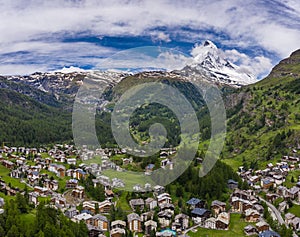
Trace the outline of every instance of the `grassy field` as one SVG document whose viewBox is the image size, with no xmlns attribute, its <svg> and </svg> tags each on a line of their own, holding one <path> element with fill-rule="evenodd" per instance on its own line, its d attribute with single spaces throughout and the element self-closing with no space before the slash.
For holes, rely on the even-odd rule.
<svg viewBox="0 0 300 237">
<path fill-rule="evenodd" d="M 248 223 L 241 219 L 240 220 L 241 215 L 239 214 L 231 214 L 231 218 L 230 223 L 229 230 L 225 231 L 226 230 L 212 230 L 201 228 L 198 229 L 197 232 L 191 232 L 193 231 L 188 232 L 188 235 L 191 237 L 233 237 L 231 236 L 238 237 L 242 237 L 246 236 L 243 231 L 244 227 L 252 223 Z"/>
<path fill-rule="evenodd" d="M 289 212 L 299 217 L 300 217 L 300 205 L 295 205 L 294 203 L 293 208 L 292 206 L 289 210 L 288 208 L 288 212 Z"/>
<path fill-rule="evenodd" d="M 4 180 L 8 186 L 9 182 L 10 183 L 12 187 L 17 187 L 15 188 L 23 189 L 25 188 L 25 184 L 20 182 L 20 180 L 15 178 L 13 178 L 9 176 L 10 170 L 5 167 L 2 165 L 0 165 L 0 175 L 3 181 Z"/>
<path fill-rule="evenodd" d="M 141 185 L 142 187 L 147 183 L 151 183 L 151 179 L 147 176 L 146 177 L 143 173 L 131 172 L 130 171 L 120 172 L 113 170 L 105 170 L 102 174 L 112 179 L 113 178 L 118 178 L 125 182 L 125 190 L 132 191 L 133 186 L 134 186 L 137 184 Z"/>
<path fill-rule="evenodd" d="M 288 177 L 287 175 L 286 180 L 284 184 L 286 187 L 290 188 L 296 185 L 298 178 L 299 175 L 300 177 L 300 170 L 295 170 L 290 172 L 289 171 Z M 292 177 L 294 177 L 294 181 L 296 182 L 292 183 L 291 181 Z"/>
</svg>

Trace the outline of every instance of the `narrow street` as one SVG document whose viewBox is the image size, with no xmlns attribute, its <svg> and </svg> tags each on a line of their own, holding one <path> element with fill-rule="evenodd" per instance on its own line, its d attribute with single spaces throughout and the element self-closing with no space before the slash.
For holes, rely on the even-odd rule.
<svg viewBox="0 0 300 237">
<path fill-rule="evenodd" d="M 288 227 L 286 223 L 284 221 L 281 215 L 281 214 L 275 206 L 269 202 L 264 199 L 260 197 L 259 198 L 260 200 L 265 202 L 267 205 L 271 210 L 276 218 L 278 222 L 278 223 L 282 225 L 283 224 L 287 227 Z"/>
</svg>

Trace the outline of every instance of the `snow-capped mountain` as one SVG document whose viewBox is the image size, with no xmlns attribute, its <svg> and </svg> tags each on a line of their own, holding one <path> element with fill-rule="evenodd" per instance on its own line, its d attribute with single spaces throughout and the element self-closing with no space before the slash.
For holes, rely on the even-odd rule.
<svg viewBox="0 0 300 237">
<path fill-rule="evenodd" d="M 257 81 L 254 76 L 244 71 L 238 66 L 231 62 L 226 59 L 222 50 L 218 49 L 216 45 L 207 39 L 202 45 L 195 47 L 192 53 L 193 59 L 182 71 L 185 75 L 192 76 L 200 75 L 204 77 L 209 81 L 212 81 L 218 83 L 225 84 L 233 86 L 241 86 L 251 84 Z"/>
</svg>

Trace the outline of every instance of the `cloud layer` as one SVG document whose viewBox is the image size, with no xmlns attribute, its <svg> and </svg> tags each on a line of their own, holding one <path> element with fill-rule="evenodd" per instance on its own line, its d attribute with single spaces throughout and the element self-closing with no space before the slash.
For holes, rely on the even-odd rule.
<svg viewBox="0 0 300 237">
<path fill-rule="evenodd" d="M 187 47 L 205 39 L 209 39 L 213 41 L 232 57 L 241 57 L 240 62 L 249 67 L 247 70 L 255 70 L 255 74 L 260 75 L 270 66 L 300 47 L 300 3 L 296 0 L 279 1 L 275 0 L 252 1 L 234 0 L 204 0 L 200 1 L 192 0 L 181 1 L 177 0 L 161 1 L 128 1 L 114 0 L 110 1 L 88 0 L 56 0 L 50 1 L 34 0 L 28 1 L 22 0 L 10 1 L 0 0 L 0 32 L 0 74 L 29 73 L 36 70 L 48 70 L 71 65 L 93 68 L 98 62 L 99 58 L 106 57 L 118 51 L 121 43 L 115 47 L 103 39 L 110 37 L 115 37 L 119 39 L 126 37 L 137 38 L 134 42 L 123 42 L 123 48 L 131 48 L 145 38 L 153 45 L 175 46 L 189 54 Z"/>
</svg>

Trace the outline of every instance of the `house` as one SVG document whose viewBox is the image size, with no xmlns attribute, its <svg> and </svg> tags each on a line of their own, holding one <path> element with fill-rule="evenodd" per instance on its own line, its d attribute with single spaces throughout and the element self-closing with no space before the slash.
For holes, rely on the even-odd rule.
<svg viewBox="0 0 300 237">
<path fill-rule="evenodd" d="M 268 230 L 266 231 L 264 231 L 258 234 L 260 235 L 257 236 L 262 237 L 280 237 L 280 236 L 277 232 Z"/>
<path fill-rule="evenodd" d="M 128 227 L 130 231 L 135 232 L 142 232 L 142 223 L 141 219 L 139 215 L 135 213 L 130 213 L 132 214 L 127 215 Z"/>
<path fill-rule="evenodd" d="M 176 215 L 174 219 L 174 223 L 178 223 L 179 224 L 178 227 L 180 227 L 181 230 L 184 230 L 188 228 L 189 224 L 189 216 L 186 215 L 181 213 L 181 214 Z"/>
<path fill-rule="evenodd" d="M 237 188 L 238 188 L 238 182 L 235 181 L 231 179 L 229 179 L 227 183 L 228 188 L 233 190 Z"/>
<path fill-rule="evenodd" d="M 225 212 L 223 212 L 219 214 L 216 220 L 216 229 L 224 229 L 222 230 L 228 229 L 230 221 L 230 214 Z"/>
<path fill-rule="evenodd" d="M 269 224 L 268 224 L 264 221 L 260 221 L 255 224 L 257 225 L 255 225 L 259 233 L 260 232 L 261 232 L 269 230 Z"/>
<path fill-rule="evenodd" d="M 249 210 L 248 208 L 245 212 L 245 220 L 248 222 L 257 222 L 260 217 L 260 215 L 258 211 L 251 208 Z"/>
<path fill-rule="evenodd" d="M 205 204 L 205 202 L 197 198 L 192 198 L 185 203 L 188 205 L 189 205 L 190 209 L 201 208 L 203 208 Z"/>
<path fill-rule="evenodd" d="M 160 211 L 167 211 L 171 213 L 172 213 L 173 216 L 175 208 L 173 204 L 167 203 L 163 203 L 165 204 L 161 204 L 160 207 Z"/>
<path fill-rule="evenodd" d="M 172 215 L 173 217 L 172 213 L 171 213 L 168 211 L 160 211 L 158 214 L 158 220 L 161 226 L 164 227 L 170 226 L 172 219 Z"/>
<path fill-rule="evenodd" d="M 86 223 L 98 228 L 99 229 L 102 231 L 108 231 L 109 224 L 107 218 L 105 216 L 98 214 L 96 215 L 95 215 L 90 218 L 86 221 Z"/>
<path fill-rule="evenodd" d="M 21 171 L 17 169 L 18 170 L 12 170 L 10 173 L 10 177 L 19 179 L 20 177 L 21 179 L 22 173 Z"/>
<path fill-rule="evenodd" d="M 75 216 L 79 214 L 79 211 L 74 207 L 69 208 L 64 214 L 66 214 L 64 215 L 71 219 Z"/>
<path fill-rule="evenodd" d="M 268 189 L 275 186 L 275 180 L 273 178 L 267 177 L 262 179 L 261 180 L 261 187 L 264 189 Z"/>
<path fill-rule="evenodd" d="M 168 203 L 172 203 L 172 200 L 170 194 L 167 193 L 163 193 L 157 196 L 157 201 L 159 206 L 162 204 Z"/>
<path fill-rule="evenodd" d="M 35 205 L 36 207 L 39 203 L 38 200 L 39 194 L 35 192 L 30 192 L 29 195 L 29 203 L 31 203 Z"/>
<path fill-rule="evenodd" d="M 133 211 L 136 211 L 137 209 L 142 210 L 144 209 L 144 200 L 142 199 L 133 199 L 129 201 L 129 203 Z"/>
<path fill-rule="evenodd" d="M 75 178 L 79 180 L 81 179 L 85 179 L 87 177 L 87 173 L 81 169 L 75 169 L 73 174 L 73 178 Z"/>
<path fill-rule="evenodd" d="M 76 222 L 80 223 L 78 222 L 83 221 L 86 223 L 88 219 L 89 219 L 93 216 L 92 215 L 85 212 L 74 216 L 73 217 L 71 220 L 75 222 Z"/>
<path fill-rule="evenodd" d="M 109 200 L 113 199 L 114 195 L 114 192 L 112 190 L 108 189 L 106 190 L 105 191 L 105 195 L 108 200 Z"/>
<path fill-rule="evenodd" d="M 121 237 L 125 236 L 126 232 L 125 229 L 117 228 L 110 230 L 110 236 L 113 237 Z"/>
<path fill-rule="evenodd" d="M 150 209 L 151 210 L 153 210 L 156 206 L 157 208 L 157 201 L 155 199 L 151 198 L 147 198 L 145 201 L 145 203 L 146 207 Z"/>
<path fill-rule="evenodd" d="M 299 217 L 295 217 L 292 221 L 291 226 L 292 224 L 293 229 L 296 231 L 300 231 L 300 218 Z"/>
<path fill-rule="evenodd" d="M 191 211 L 193 221 L 197 224 L 204 223 L 205 220 L 210 217 L 210 211 L 206 209 L 202 208 L 196 208 L 192 210 L 192 213 Z"/>
<path fill-rule="evenodd" d="M 76 165 L 76 158 L 68 158 L 67 160 L 67 164 L 72 165 Z"/>
<path fill-rule="evenodd" d="M 211 205 L 211 209 L 216 217 L 219 213 L 220 213 L 225 211 L 226 209 L 226 203 L 218 201 L 219 200 L 214 200 Z"/>
<path fill-rule="evenodd" d="M 59 208 L 63 208 L 66 207 L 67 203 L 66 199 L 61 196 L 55 196 L 51 198 L 50 202 L 53 206 L 54 205 Z"/>
<path fill-rule="evenodd" d="M 217 219 L 214 217 L 213 217 L 206 219 L 204 222 L 204 227 L 210 229 L 216 229 L 216 223 Z"/>
<path fill-rule="evenodd" d="M 177 236 L 176 233 L 177 232 L 169 229 L 164 229 L 166 230 L 162 230 L 161 232 L 156 232 L 156 237 L 173 237 Z"/>
<path fill-rule="evenodd" d="M 100 213 L 109 213 L 112 203 L 107 200 L 106 200 L 102 202 L 92 201 L 87 201 L 83 202 L 83 209 L 86 210 L 90 211 L 91 213 L 95 213 L 95 209 L 98 205 L 99 210 L 97 211 Z"/>
<path fill-rule="evenodd" d="M 297 198 L 298 198 L 299 192 L 300 192 L 300 188 L 295 186 L 293 187 L 292 188 L 288 190 L 288 193 L 291 199 L 294 200 Z"/>
<path fill-rule="evenodd" d="M 141 214 L 141 218 L 143 222 L 147 221 L 151 219 L 152 220 L 154 216 L 154 211 L 148 211 L 150 212 L 146 212 Z"/>
<path fill-rule="evenodd" d="M 76 198 L 81 199 L 85 198 L 84 197 L 84 187 L 80 186 L 77 186 L 74 190 L 73 188 L 71 195 Z"/>
<path fill-rule="evenodd" d="M 293 222 L 292 221 L 295 217 L 295 215 L 291 213 L 286 213 L 285 216 L 285 222 L 288 226 L 289 225 Z"/>
<path fill-rule="evenodd" d="M 157 196 L 164 193 L 165 192 L 165 188 L 163 186 L 157 185 L 153 187 L 154 195 Z"/>
<path fill-rule="evenodd" d="M 111 224 L 111 229 L 119 229 L 117 228 L 121 229 L 125 229 L 126 227 L 126 222 L 121 220 L 114 220 L 116 221 L 112 221 Z"/>
<path fill-rule="evenodd" d="M 73 189 L 77 187 L 78 185 L 78 180 L 75 179 L 71 179 L 67 181 L 66 184 L 66 188 L 69 189 Z"/>
<path fill-rule="evenodd" d="M 156 232 L 157 228 L 157 222 L 156 222 L 152 220 L 149 220 L 144 223 L 145 229 L 145 234 L 149 236 L 153 231 Z"/>
<path fill-rule="evenodd" d="M 251 225 L 247 225 L 244 229 L 244 233 L 248 236 L 256 235 L 258 234 L 258 230 L 253 226 Z"/>
</svg>

